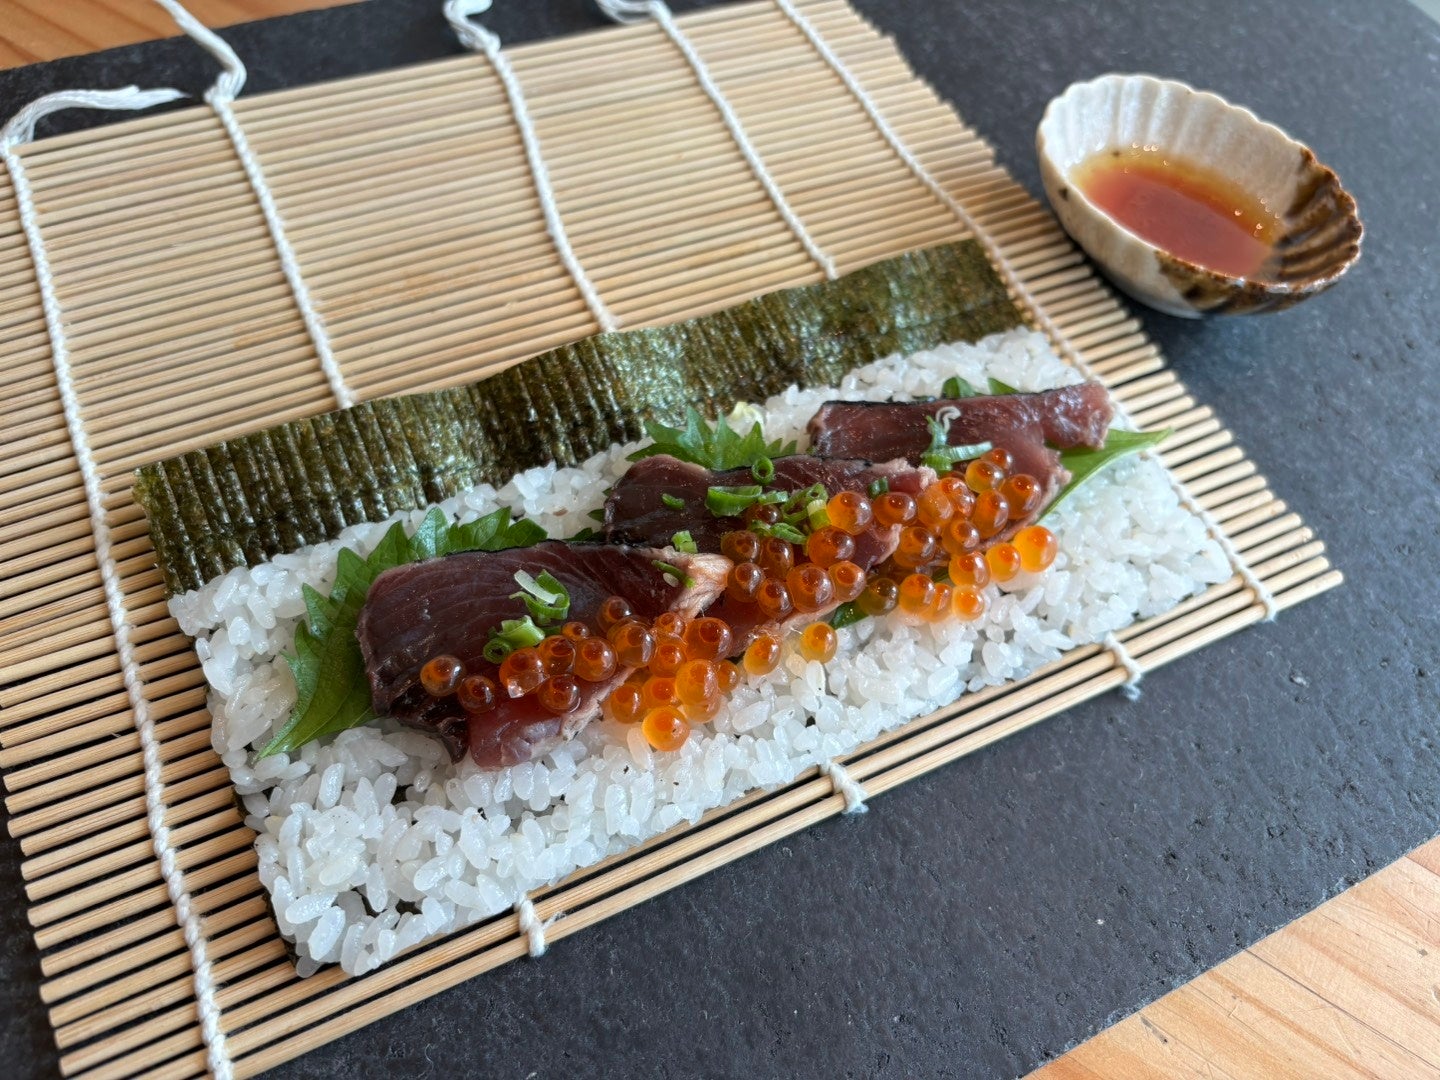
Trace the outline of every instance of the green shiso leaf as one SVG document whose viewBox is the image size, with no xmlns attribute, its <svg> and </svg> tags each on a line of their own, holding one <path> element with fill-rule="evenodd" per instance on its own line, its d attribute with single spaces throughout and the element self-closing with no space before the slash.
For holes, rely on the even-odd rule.
<svg viewBox="0 0 1440 1080">
<path fill-rule="evenodd" d="M 296 630 L 294 655 L 285 655 L 298 691 L 288 722 L 259 753 L 259 757 L 291 751 L 315 739 L 363 724 L 374 718 L 368 682 L 355 630 L 369 588 L 379 574 L 396 566 L 456 552 L 476 550 L 492 551 L 531 545 L 546 537 L 544 531 L 528 520 L 513 521 L 508 510 L 501 509 L 467 524 L 452 524 L 440 509 L 431 509 L 410 537 L 400 522 L 393 524 L 367 559 L 344 547 L 337 555 L 337 572 L 329 597 L 307 586 L 304 590 L 306 617 Z"/>
<path fill-rule="evenodd" d="M 990 395 L 1004 395 L 1020 393 L 1018 389 L 992 377 L 988 379 L 988 387 Z"/>
<path fill-rule="evenodd" d="M 631 454 L 629 460 L 634 461 L 663 453 L 714 471 L 742 468 L 754 468 L 763 461 L 773 475 L 772 458 L 795 454 L 798 443 L 766 442 L 760 422 L 753 424 L 748 433 L 742 436 L 731 428 L 726 417 L 721 416 L 712 427 L 695 408 L 686 409 L 684 428 L 671 427 L 654 421 L 645 421 L 645 433 L 653 440 L 652 444 Z"/>
<path fill-rule="evenodd" d="M 951 376 L 943 383 L 940 397 L 944 399 L 959 399 L 980 396 L 980 392 L 969 382 L 958 376 Z"/>
<path fill-rule="evenodd" d="M 1079 448 L 1060 451 L 1061 463 L 1071 474 L 1071 479 L 1039 516 L 1041 520 L 1048 515 L 1086 481 L 1120 458 L 1141 452 L 1162 443 L 1171 433 L 1171 429 L 1145 432 L 1132 432 L 1112 428 L 1107 435 L 1104 446 L 1098 449 Z"/>
<path fill-rule="evenodd" d="M 572 466 L 618 442 L 642 438 L 645 422 L 685 417 L 687 408 L 718 416 L 738 401 L 760 401 L 791 386 L 836 385 L 855 367 L 895 353 L 909 353 L 951 341 L 972 341 L 1022 324 L 1019 312 L 978 244 L 971 240 L 916 250 L 868 266 L 832 281 L 775 292 L 700 317 L 664 326 L 602 334 L 556 348 L 471 385 L 373 401 L 236 438 L 138 469 L 133 493 L 147 514 L 156 557 L 171 595 L 192 589 L 236 566 L 252 566 L 303 545 L 330 540 L 348 526 L 442 501 L 479 482 L 501 484 L 520 471 L 550 462 Z"/>
<path fill-rule="evenodd" d="M 829 620 L 832 627 L 839 629 L 858 623 L 869 617 L 859 606 L 856 601 L 849 601 L 839 605 Z"/>
</svg>

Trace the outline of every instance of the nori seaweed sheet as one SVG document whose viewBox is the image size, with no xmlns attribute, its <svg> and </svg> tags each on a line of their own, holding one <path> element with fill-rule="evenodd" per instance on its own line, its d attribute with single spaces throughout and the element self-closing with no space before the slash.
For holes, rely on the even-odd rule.
<svg viewBox="0 0 1440 1080">
<path fill-rule="evenodd" d="M 369 401 L 348 409 L 289 422 L 137 469 L 133 495 L 147 513 L 152 540 L 169 595 L 187 591 L 236 566 L 251 566 L 299 547 L 333 538 L 347 526 L 436 502 L 481 481 L 499 485 L 517 472 L 549 461 L 574 465 L 618 441 L 640 438 L 645 419 L 676 420 L 691 405 L 712 416 L 729 410 L 737 400 L 759 401 L 792 385 L 835 385 L 848 370 L 896 352 L 910 352 L 951 341 L 971 341 L 1021 324 L 1021 316 L 977 243 L 965 241 L 907 253 L 823 283 L 767 294 L 722 311 L 662 327 L 601 334 L 541 354 L 478 382 L 456 388 Z"/>
</svg>

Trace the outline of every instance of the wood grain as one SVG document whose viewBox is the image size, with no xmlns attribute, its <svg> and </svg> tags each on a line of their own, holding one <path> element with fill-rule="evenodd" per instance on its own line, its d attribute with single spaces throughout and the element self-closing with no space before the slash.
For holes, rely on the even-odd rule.
<svg viewBox="0 0 1440 1080">
<path fill-rule="evenodd" d="M 0 67 L 20 66 L 177 35 L 178 31 L 165 12 L 150 0 L 0 0 Z M 186 0 L 187 9 L 209 27 L 224 27 L 248 21 L 350 3 L 357 0 Z"/>
<path fill-rule="evenodd" d="M 1440 873 L 1439 837 L 1222 964 L 1115 1025 L 1030 1076 L 1030 1080 L 1147 1080 L 1224 1077 L 1230 1080 L 1318 1080 L 1322 1078 L 1440 1078 Z"/>
</svg>

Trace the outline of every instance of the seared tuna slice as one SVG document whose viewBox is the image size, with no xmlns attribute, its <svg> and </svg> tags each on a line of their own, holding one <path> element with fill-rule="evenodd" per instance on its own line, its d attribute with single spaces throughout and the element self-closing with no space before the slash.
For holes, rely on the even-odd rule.
<svg viewBox="0 0 1440 1080">
<path fill-rule="evenodd" d="M 567 589 L 570 605 L 568 618 L 594 625 L 599 606 L 613 594 L 627 599 L 638 617 L 650 620 L 668 610 L 693 618 L 720 594 L 731 563 L 718 555 L 688 555 L 667 549 L 549 541 L 525 548 L 457 554 L 387 570 L 373 582 L 358 621 L 357 635 L 369 678 L 375 711 L 442 738 L 456 759 L 467 748 L 478 765 L 493 768 L 532 760 L 573 735 L 598 715 L 604 695 L 634 670 L 620 666 L 610 680 L 579 683 L 582 698 L 577 709 L 559 716 L 544 710 L 534 693 L 517 698 L 500 697 L 494 709 L 468 715 L 453 694 L 433 698 L 419 682 L 420 671 L 427 661 L 442 654 L 459 658 L 467 673 L 485 675 L 498 682 L 498 666 L 484 658 L 485 645 L 504 620 L 523 618 L 527 612 L 517 593 L 516 572 L 523 571 L 535 578 L 547 571 Z M 688 582 L 679 582 L 656 563 L 669 564 L 688 576 Z"/>
</svg>

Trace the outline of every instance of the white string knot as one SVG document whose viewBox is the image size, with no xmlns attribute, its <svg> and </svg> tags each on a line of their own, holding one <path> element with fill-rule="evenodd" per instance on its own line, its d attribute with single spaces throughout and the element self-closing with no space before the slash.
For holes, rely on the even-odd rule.
<svg viewBox="0 0 1440 1080">
<path fill-rule="evenodd" d="M 634 24 L 652 17 L 689 63 L 699 84 L 716 108 L 745 160 L 786 224 L 795 235 L 810 258 L 820 266 L 828 279 L 838 278 L 838 270 L 833 260 L 819 245 L 788 201 L 752 143 L 738 116 L 691 42 L 675 21 L 668 7 L 660 0 L 596 0 L 600 10 L 618 24 Z"/>
<path fill-rule="evenodd" d="M 821 773 L 830 779 L 835 792 L 843 796 L 846 804 L 844 814 L 866 813 L 868 809 L 866 803 L 867 793 L 861 784 L 853 778 L 840 762 L 832 760 L 822 763 L 819 767 Z"/>
<path fill-rule="evenodd" d="M 327 329 L 313 302 L 278 208 L 261 166 L 231 106 L 246 81 L 246 70 L 242 61 L 225 41 L 198 21 L 176 0 L 155 0 L 167 11 L 182 30 L 219 61 L 223 70 L 205 96 L 225 130 L 260 207 L 298 311 L 334 398 L 340 409 L 354 405 L 354 395 L 346 383 L 332 349 Z"/>
<path fill-rule="evenodd" d="M 841 80 L 895 154 L 955 216 L 982 246 L 1015 298 L 1029 311 L 1037 327 L 1048 336 L 1061 356 L 1090 380 L 1102 381 L 1070 344 L 994 241 L 963 206 L 936 178 L 909 148 L 881 112 L 878 105 L 811 22 L 790 0 L 773 0 L 778 8 L 784 13 Z M 1265 608 L 1265 621 L 1273 620 L 1279 608 L 1273 594 L 1247 564 L 1215 518 L 1195 501 L 1185 486 L 1168 468 L 1162 471 L 1183 506 L 1198 516 L 1233 568 Z M 1115 404 L 1119 416 L 1127 416 L 1117 400 Z M 603 3 L 625 3 L 629 0 L 599 0 Z M 1140 456 L 1156 457 L 1151 449 Z"/>
<path fill-rule="evenodd" d="M 553 187 L 523 90 L 497 35 L 471 21 L 469 17 L 490 10 L 492 0 L 447 0 L 443 10 L 460 43 L 470 50 L 483 53 L 490 61 L 506 92 L 515 122 L 519 130 L 547 230 L 559 256 L 602 332 L 613 332 L 619 324 L 599 295 L 572 246 L 557 204 Z"/>
<path fill-rule="evenodd" d="M 1143 669 L 1133 657 L 1125 646 L 1111 631 L 1104 636 L 1103 645 L 1112 654 L 1117 664 L 1127 673 L 1127 679 L 1119 688 L 1122 694 L 1130 701 L 1138 700 L 1141 695 L 1140 684 L 1145 674 Z"/>
<path fill-rule="evenodd" d="M 528 897 L 522 897 L 515 905 L 519 929 L 528 939 L 528 955 L 532 958 L 539 958 L 547 952 L 546 929 L 559 919 L 559 913 L 544 921 L 539 918 L 533 903 Z"/>
<path fill-rule="evenodd" d="M 170 87 L 143 91 L 133 86 L 110 91 L 64 91 L 44 96 L 23 109 L 0 130 L 0 156 L 11 176 L 17 215 L 30 252 L 51 349 L 53 369 L 69 438 L 82 480 L 99 572 L 122 677 L 142 753 L 146 821 L 166 889 L 190 956 L 197 1017 L 209 1067 L 218 1080 L 228 1080 L 233 1075 L 203 926 L 194 906 L 167 827 L 162 758 L 135 649 L 109 523 L 105 514 L 102 481 L 84 425 L 69 356 L 62 313 L 27 172 L 15 147 L 32 139 L 37 121 L 50 113 L 73 107 L 134 111 L 184 96 Z"/>
</svg>

